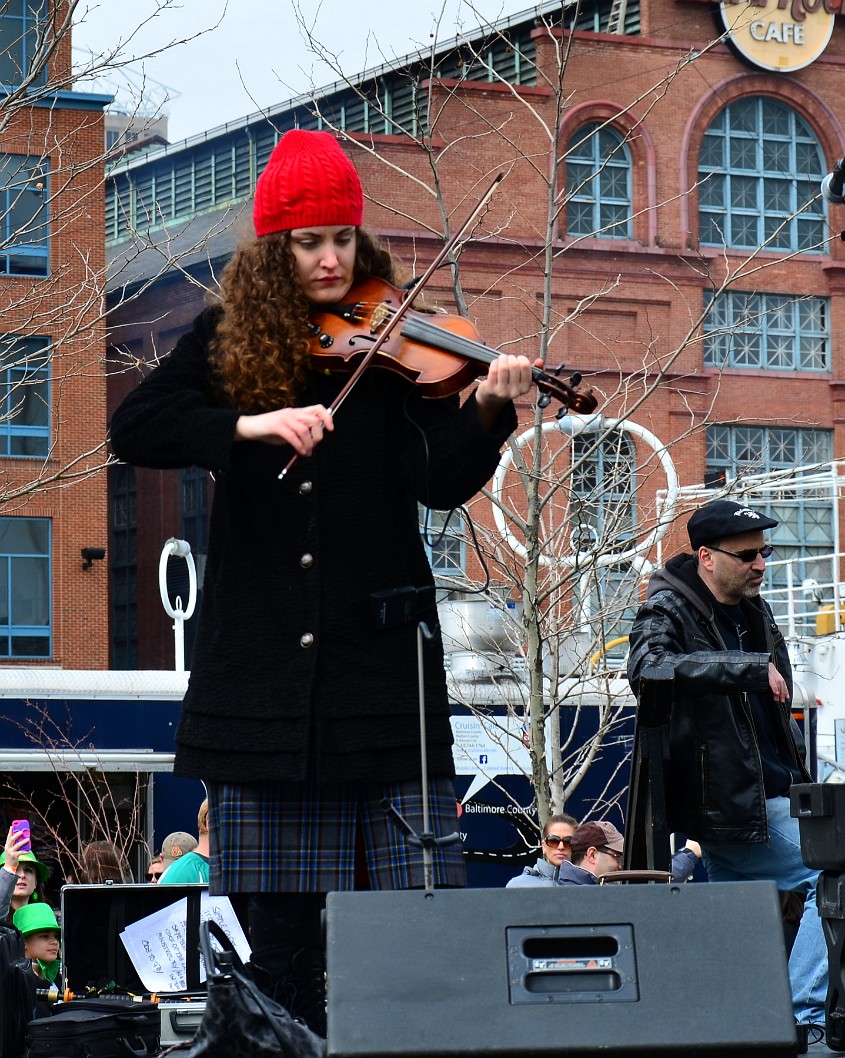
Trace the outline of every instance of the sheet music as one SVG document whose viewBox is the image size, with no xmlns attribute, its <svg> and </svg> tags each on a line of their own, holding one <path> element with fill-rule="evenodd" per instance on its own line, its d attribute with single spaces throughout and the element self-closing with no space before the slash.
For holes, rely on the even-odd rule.
<svg viewBox="0 0 845 1058">
<path fill-rule="evenodd" d="M 120 934 L 120 938 L 144 987 L 152 993 L 182 991 L 187 989 L 186 957 L 187 941 L 187 896 L 131 924 Z M 228 898 L 224 896 L 213 896 L 202 892 L 200 916 L 202 921 L 213 919 L 223 930 L 243 962 L 248 962 L 251 952 L 247 939 Z M 206 972 L 200 955 L 200 981 L 206 981 Z"/>
</svg>

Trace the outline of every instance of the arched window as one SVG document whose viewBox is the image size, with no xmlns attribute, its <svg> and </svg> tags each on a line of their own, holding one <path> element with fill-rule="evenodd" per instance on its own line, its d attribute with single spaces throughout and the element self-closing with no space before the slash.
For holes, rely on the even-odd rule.
<svg viewBox="0 0 845 1058">
<path fill-rule="evenodd" d="M 822 252 L 824 248 L 825 218 L 821 202 L 814 202 L 824 170 L 824 159 L 816 137 L 801 117 L 789 106 L 764 96 L 739 99 L 721 110 L 704 135 L 699 158 L 700 244 L 745 249 L 765 248 Z"/>
<path fill-rule="evenodd" d="M 631 163 L 629 151 L 621 135 L 612 128 L 594 122 L 580 126 L 571 134 L 566 151 L 566 231 L 569 236 L 584 235 L 608 238 L 632 238 L 631 181 Z"/>
<path fill-rule="evenodd" d="M 597 444 L 595 435 L 587 433 L 576 435 L 572 441 L 573 472 L 571 498 L 572 536 L 573 548 L 586 553 L 592 550 L 598 553 L 621 552 L 631 545 L 636 534 L 636 449 L 624 432 L 617 432 Z M 624 636 L 636 611 L 640 574 L 628 562 L 593 566 L 587 559 L 579 581 L 581 609 L 589 624 L 598 645 L 602 647 Z M 617 658 L 625 653 L 622 644 L 617 644 L 611 654 Z"/>
</svg>

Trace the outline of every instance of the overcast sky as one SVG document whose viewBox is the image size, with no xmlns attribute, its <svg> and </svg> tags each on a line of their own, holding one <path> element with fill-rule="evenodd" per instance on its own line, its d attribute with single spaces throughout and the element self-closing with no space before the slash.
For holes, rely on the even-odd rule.
<svg viewBox="0 0 845 1058">
<path fill-rule="evenodd" d="M 429 46 L 436 30 L 438 40 L 447 40 L 460 30 L 470 31 L 482 23 L 531 8 L 531 0 L 387 0 L 265 0 L 130 0 L 91 0 L 87 12 L 79 7 L 73 42 L 77 64 L 90 52 L 97 54 L 123 45 L 123 59 L 163 49 L 161 54 L 131 65 L 126 73 L 95 84 L 96 91 L 126 91 L 126 79 L 143 89 L 145 97 L 155 101 L 168 95 L 169 139 L 177 141 L 282 102 L 298 94 L 333 83 L 338 77 L 309 51 L 296 15 L 297 8 L 321 45 L 338 56 L 344 71 L 351 74 Z"/>
</svg>

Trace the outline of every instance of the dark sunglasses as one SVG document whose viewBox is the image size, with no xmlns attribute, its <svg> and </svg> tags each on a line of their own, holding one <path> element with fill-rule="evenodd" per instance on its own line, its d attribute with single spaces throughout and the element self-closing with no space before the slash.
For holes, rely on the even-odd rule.
<svg viewBox="0 0 845 1058">
<path fill-rule="evenodd" d="M 707 545 L 709 550 L 725 554 L 735 558 L 746 564 L 754 562 L 758 554 L 764 559 L 768 559 L 773 554 L 775 549 L 772 545 L 766 545 L 760 548 L 750 549 L 744 549 L 737 552 L 731 551 L 711 545 Z"/>
<path fill-rule="evenodd" d="M 560 836 L 551 834 L 543 837 L 543 842 L 553 848 L 557 848 L 560 844 L 567 845 L 571 844 L 571 836 Z"/>
<path fill-rule="evenodd" d="M 621 864 L 624 856 L 620 853 L 607 847 L 602 847 L 597 851 L 603 852 L 608 855 L 615 859 L 617 862 Z"/>
</svg>

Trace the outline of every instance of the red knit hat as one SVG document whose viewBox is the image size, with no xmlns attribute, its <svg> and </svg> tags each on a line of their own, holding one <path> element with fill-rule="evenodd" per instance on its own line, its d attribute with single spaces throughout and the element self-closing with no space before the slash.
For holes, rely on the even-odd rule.
<svg viewBox="0 0 845 1058">
<path fill-rule="evenodd" d="M 331 225 L 360 226 L 363 219 L 363 193 L 361 183 L 356 170 L 333 136 L 321 131 L 291 130 L 284 135 L 273 151 L 266 167 L 258 178 L 254 201 L 254 223 L 257 236 L 299 228 Z"/>
</svg>

